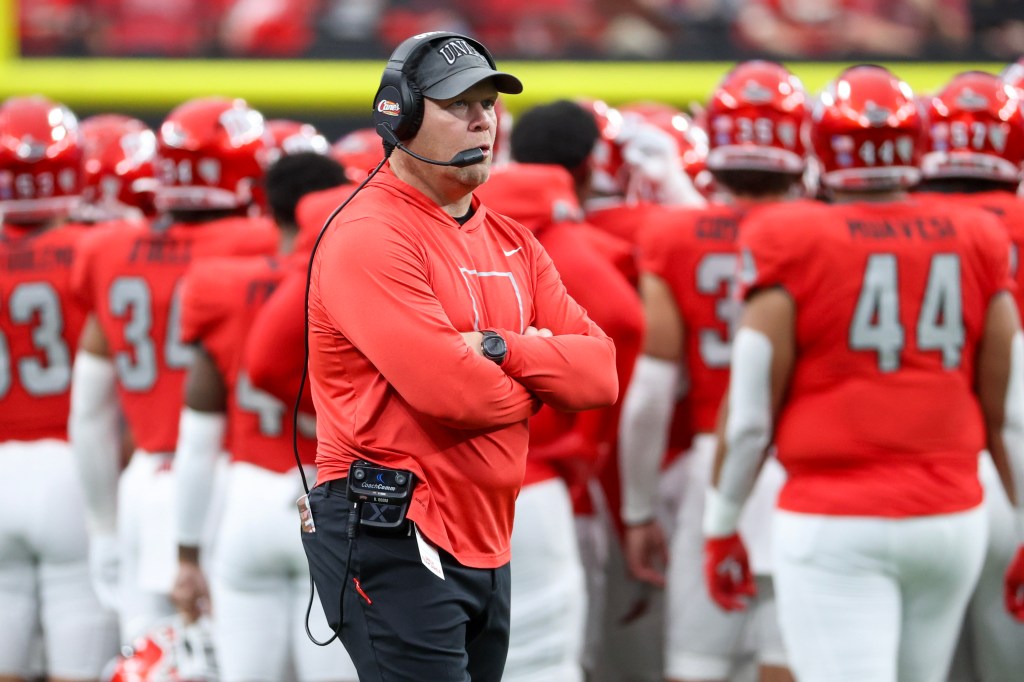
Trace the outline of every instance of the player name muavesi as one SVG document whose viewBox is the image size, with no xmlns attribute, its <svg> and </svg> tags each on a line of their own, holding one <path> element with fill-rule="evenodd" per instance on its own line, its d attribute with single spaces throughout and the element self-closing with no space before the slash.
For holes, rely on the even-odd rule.
<svg viewBox="0 0 1024 682">
<path fill-rule="evenodd" d="M 855 239 L 878 239 L 917 238 L 927 240 L 947 239 L 956 236 L 956 229 L 953 223 L 947 218 L 936 216 L 909 217 L 901 220 L 888 220 L 882 219 L 874 220 L 848 219 L 846 223 L 850 236 Z"/>
</svg>

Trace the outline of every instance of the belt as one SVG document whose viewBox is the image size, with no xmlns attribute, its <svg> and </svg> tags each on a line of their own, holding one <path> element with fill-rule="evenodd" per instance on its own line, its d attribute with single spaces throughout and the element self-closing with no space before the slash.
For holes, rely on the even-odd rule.
<svg viewBox="0 0 1024 682">
<path fill-rule="evenodd" d="M 347 497 L 347 477 L 341 477 L 343 478 L 333 479 L 325 482 L 322 486 L 326 494 L 336 496 Z"/>
</svg>

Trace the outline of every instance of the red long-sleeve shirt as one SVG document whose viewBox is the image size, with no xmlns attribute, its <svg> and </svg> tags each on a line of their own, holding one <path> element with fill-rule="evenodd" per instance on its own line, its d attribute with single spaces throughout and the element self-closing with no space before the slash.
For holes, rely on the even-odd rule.
<svg viewBox="0 0 1024 682">
<path fill-rule="evenodd" d="M 358 458 L 414 472 L 418 481 L 409 514 L 424 535 L 467 567 L 494 568 L 507 562 L 515 498 L 522 483 L 528 440 L 527 422 L 540 400 L 561 409 L 576 410 L 611 405 L 617 394 L 613 344 L 565 290 L 549 258 L 529 230 L 473 201 L 474 214 L 463 226 L 417 190 L 398 179 L 386 168 L 366 186 L 329 228 L 313 261 L 309 306 L 311 391 L 318 418 L 318 475 L 321 482 L 346 475 L 351 462 Z M 509 353 L 500 367 L 469 348 L 459 332 L 494 329 L 505 336 Z M 552 330 L 555 337 L 521 336 L 529 325 Z"/>
</svg>

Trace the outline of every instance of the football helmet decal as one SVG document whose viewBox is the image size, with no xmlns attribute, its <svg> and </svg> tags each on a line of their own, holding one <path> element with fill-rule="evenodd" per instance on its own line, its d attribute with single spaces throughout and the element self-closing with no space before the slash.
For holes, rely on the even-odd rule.
<svg viewBox="0 0 1024 682">
<path fill-rule="evenodd" d="M 909 85 L 883 67 L 874 65 L 858 65 L 845 70 L 821 92 L 812 112 L 811 135 L 815 155 L 820 163 L 821 181 L 826 187 L 853 190 L 882 190 L 908 187 L 918 181 L 922 126 L 922 118 L 917 101 Z"/>
<path fill-rule="evenodd" d="M 158 172 L 157 207 L 161 210 L 197 210 L 242 208 L 254 203 L 262 205 L 261 181 L 270 160 L 273 140 L 262 115 L 243 100 L 214 97 L 203 97 L 188 101 L 173 110 L 160 127 L 158 138 Z"/>
<path fill-rule="evenodd" d="M 957 177 L 982 179 L 1016 183 L 1021 180 L 1021 165 L 1024 160 L 1024 116 L 1020 91 L 994 75 L 977 70 L 957 75 L 934 96 L 925 99 L 924 151 L 921 162 L 922 175 L 927 178 Z"/>
<path fill-rule="evenodd" d="M 69 213 L 81 199 L 81 141 L 77 118 L 67 107 L 40 96 L 8 98 L 0 107 L 0 209 L 6 222 L 35 222 Z"/>
<path fill-rule="evenodd" d="M 746 170 L 800 173 L 805 169 L 805 132 L 808 122 L 807 96 L 801 81 L 780 64 L 768 61 L 753 60 L 740 63 L 725 75 L 712 94 L 707 106 L 706 122 L 710 148 L 707 163 L 709 170 Z"/>
</svg>

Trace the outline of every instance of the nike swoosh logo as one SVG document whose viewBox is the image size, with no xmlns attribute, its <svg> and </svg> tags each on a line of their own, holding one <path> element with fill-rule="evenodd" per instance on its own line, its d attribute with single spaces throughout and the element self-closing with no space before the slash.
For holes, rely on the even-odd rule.
<svg viewBox="0 0 1024 682">
<path fill-rule="evenodd" d="M 504 250 L 503 248 L 503 252 L 506 257 L 510 257 L 516 253 L 521 250 L 522 247 L 517 247 L 517 248 L 510 250 Z"/>
</svg>

